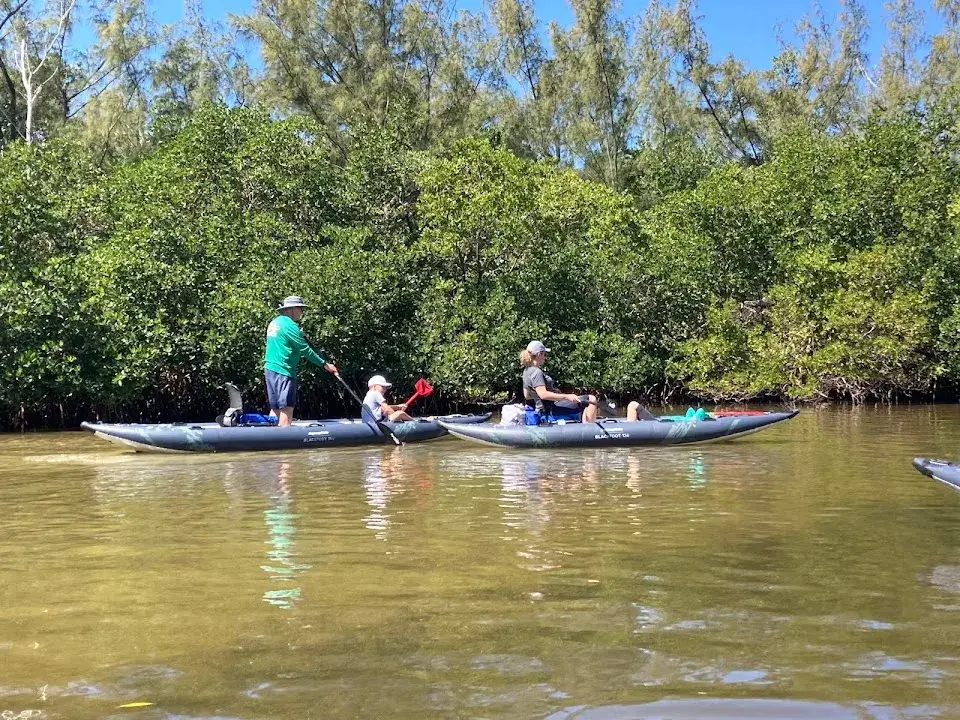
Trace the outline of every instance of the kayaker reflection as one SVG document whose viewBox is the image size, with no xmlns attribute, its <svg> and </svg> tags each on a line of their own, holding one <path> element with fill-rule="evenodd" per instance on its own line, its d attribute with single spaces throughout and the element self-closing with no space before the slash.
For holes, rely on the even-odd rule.
<svg viewBox="0 0 960 720">
<path fill-rule="evenodd" d="M 292 488 L 290 482 L 290 464 L 282 461 L 279 466 L 276 489 L 271 494 L 272 506 L 264 512 L 264 519 L 268 532 L 267 544 L 271 547 L 266 554 L 270 564 L 261 566 L 280 587 L 265 591 L 263 600 L 282 609 L 291 609 L 301 598 L 301 588 L 294 584 L 296 576 L 313 566 L 294 562 L 295 552 L 294 537 L 296 533 L 296 520 L 300 517 L 292 512 Z"/>
<path fill-rule="evenodd" d="M 385 465 L 389 462 L 380 457 L 369 456 L 364 459 L 364 466 L 362 482 L 367 502 L 371 509 L 369 513 L 362 520 L 366 528 L 373 531 L 377 540 L 386 541 L 390 521 L 390 517 L 387 509 L 391 495 L 389 472 Z"/>
<path fill-rule="evenodd" d="M 500 504 L 502 512 L 502 522 L 509 530 L 526 529 L 537 536 L 550 520 L 549 496 L 545 497 L 541 490 L 541 484 L 550 485 L 545 480 L 543 470 L 538 460 L 519 456 L 503 456 Z M 513 536 L 503 539 L 515 539 Z"/>
<path fill-rule="evenodd" d="M 528 425 L 536 425 L 542 422 L 552 423 L 563 422 L 581 422 L 588 423 L 596 421 L 598 403 L 596 395 L 586 394 L 582 395 L 559 393 L 554 390 L 554 379 L 543 371 L 543 367 L 551 350 L 538 340 L 533 340 L 520 354 L 520 364 L 524 368 L 522 378 L 524 400 L 526 407 L 524 423 Z M 651 419 L 652 415 L 636 401 L 630 401 L 627 410 L 627 421 L 636 421 L 640 418 Z"/>
<path fill-rule="evenodd" d="M 391 516 L 388 507 L 394 496 L 404 491 L 404 481 L 409 479 L 414 471 L 405 460 L 403 455 L 397 448 L 391 448 L 381 453 L 368 455 L 364 458 L 362 483 L 367 503 L 371 508 L 369 513 L 362 520 L 366 528 L 373 531 L 377 540 L 386 541 L 391 521 Z"/>
<path fill-rule="evenodd" d="M 363 400 L 364 407 L 372 416 L 375 421 L 387 420 L 392 421 L 409 421 L 414 419 L 405 412 L 408 407 L 406 403 L 395 405 L 387 403 L 385 395 L 392 384 L 385 379 L 383 375 L 378 374 L 368 379 L 368 391 Z"/>
<path fill-rule="evenodd" d="M 265 380 L 271 416 L 278 418 L 278 426 L 291 426 L 298 388 L 298 367 L 301 357 L 333 374 L 338 374 L 337 368 L 314 350 L 306 340 L 298 323 L 302 318 L 305 308 L 309 307 L 300 296 L 287 296 L 277 308 L 278 314 L 267 327 L 264 366 Z"/>
</svg>

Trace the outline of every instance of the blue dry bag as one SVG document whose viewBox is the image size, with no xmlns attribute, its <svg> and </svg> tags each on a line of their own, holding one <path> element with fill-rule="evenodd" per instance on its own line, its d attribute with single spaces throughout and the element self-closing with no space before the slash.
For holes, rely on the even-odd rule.
<svg viewBox="0 0 960 720">
<path fill-rule="evenodd" d="M 267 416 L 257 413 L 244 413 L 240 418 L 238 424 L 244 426 L 272 426 L 278 424 L 278 419 L 268 415 Z"/>
</svg>

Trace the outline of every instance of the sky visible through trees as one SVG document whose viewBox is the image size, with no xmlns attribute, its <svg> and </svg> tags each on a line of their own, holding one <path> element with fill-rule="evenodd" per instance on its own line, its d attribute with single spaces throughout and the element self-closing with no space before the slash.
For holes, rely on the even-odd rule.
<svg viewBox="0 0 960 720">
<path fill-rule="evenodd" d="M 766 68 L 777 51 L 777 32 L 793 38 L 795 22 L 813 9 L 813 3 L 802 0 L 702 0 L 699 5 L 703 26 L 713 46 L 713 59 L 718 60 L 728 53 L 741 58 L 752 68 Z M 871 30 L 865 49 L 875 62 L 886 39 L 882 0 L 871 0 L 864 4 Z M 572 23 L 573 15 L 568 0 L 537 0 L 534 4 L 538 15 L 546 22 L 555 21 L 564 27 Z M 252 6 L 251 0 L 206 0 L 204 7 L 205 15 L 212 20 L 225 21 L 228 15 L 248 13 Z M 159 0 L 150 0 L 149 5 L 160 23 L 175 23 L 183 18 L 184 4 Z M 925 33 L 931 35 L 942 30 L 943 23 L 933 11 L 931 0 L 922 0 L 919 5 L 927 10 L 924 26 Z M 483 9 L 483 0 L 457 0 L 456 7 L 476 13 Z M 841 8 L 836 0 L 824 0 L 820 4 L 827 16 L 834 17 Z M 623 4 L 626 10 L 638 13 L 645 5 L 644 0 L 629 0 Z"/>
</svg>

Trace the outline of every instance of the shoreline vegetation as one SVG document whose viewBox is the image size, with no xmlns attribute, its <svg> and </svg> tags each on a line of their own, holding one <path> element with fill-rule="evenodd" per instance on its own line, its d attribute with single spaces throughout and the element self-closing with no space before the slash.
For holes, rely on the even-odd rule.
<svg viewBox="0 0 960 720">
<path fill-rule="evenodd" d="M 574 26 L 543 28 L 528 1 L 496 0 L 480 15 L 444 13 L 445 3 L 263 0 L 227 28 L 211 26 L 195 11 L 182 28 L 153 28 L 142 3 L 124 0 L 93 22 L 98 42 L 42 60 L 46 41 L 70 25 L 45 22 L 31 1 L 11 13 L 0 48 L 0 208 L 0 429 L 77 426 L 81 420 L 154 421 L 210 419 L 225 406 L 224 381 L 239 385 L 252 408 L 262 405 L 264 331 L 280 298 L 295 292 L 311 304 L 303 329 L 354 385 L 381 371 L 403 390 L 425 376 L 436 390 L 424 413 L 516 400 L 521 385 L 517 351 L 537 337 L 551 345 L 550 371 L 566 388 L 652 402 L 884 402 L 957 398 L 960 390 L 960 14 L 942 4 L 942 33 L 924 38 L 919 8 L 906 0 L 888 3 L 888 45 L 872 63 L 863 50 L 867 29 L 862 5 L 848 0 L 838 18 L 809 17 L 765 71 L 750 70 L 733 58 L 714 62 L 692 3 L 654 4 L 633 18 L 607 0 L 573 0 Z M 353 409 L 324 372 L 303 367 L 300 417 L 338 416 Z M 264 63 L 255 73 L 237 52 L 241 42 L 255 42 Z M 27 40 L 27 71 L 15 73 L 17 38 Z"/>
</svg>

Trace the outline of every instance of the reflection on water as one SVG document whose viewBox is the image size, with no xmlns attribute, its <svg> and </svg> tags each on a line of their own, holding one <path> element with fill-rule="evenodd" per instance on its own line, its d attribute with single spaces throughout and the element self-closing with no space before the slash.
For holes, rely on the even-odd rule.
<svg viewBox="0 0 960 720">
<path fill-rule="evenodd" d="M 694 451 L 691 455 L 689 461 L 689 470 L 688 481 L 691 487 L 695 488 L 704 485 L 707 481 L 702 451 Z"/>
<path fill-rule="evenodd" d="M 363 519 L 364 526 L 373 532 L 375 539 L 386 542 L 391 521 L 390 503 L 395 497 L 408 494 L 417 499 L 417 507 L 422 510 L 427 508 L 429 504 L 428 498 L 433 486 L 429 464 L 424 466 L 422 459 L 416 458 L 409 452 L 390 446 L 383 450 L 371 452 L 363 458 L 362 475 L 362 484 L 369 512 Z"/>
<path fill-rule="evenodd" d="M 390 522 L 389 517 L 388 506 L 392 492 L 391 483 L 395 488 L 401 479 L 397 470 L 399 450 L 390 450 L 383 453 L 373 454 L 368 457 L 364 458 L 362 482 L 367 502 L 371 509 L 369 514 L 363 518 L 364 526 L 373 531 L 377 539 L 383 541 L 387 539 L 387 530 Z"/>
<path fill-rule="evenodd" d="M 296 584 L 296 576 L 313 567 L 309 564 L 295 562 L 295 548 L 296 520 L 300 517 L 293 512 L 291 464 L 282 460 L 278 465 L 279 469 L 277 477 L 276 489 L 271 495 L 272 506 L 264 511 L 264 519 L 268 534 L 267 544 L 271 547 L 266 556 L 271 564 L 260 566 L 279 587 L 264 592 L 264 600 L 273 605 L 286 609 L 291 608 L 301 598 L 301 588 Z"/>
<path fill-rule="evenodd" d="M 0 459 L 13 470 L 0 485 L 0 573 L 0 719 L 30 711 L 38 718 L 179 718 L 288 719 L 310 717 L 513 718 L 572 720 L 685 717 L 919 718 L 960 716 L 960 507 L 957 496 L 911 469 L 913 455 L 948 455 L 960 445 L 960 407 L 813 411 L 741 442 L 684 448 L 512 451 L 445 440 L 430 444 L 305 453 L 156 457 L 111 452 L 88 435 L 68 434 L 0 437 Z M 118 706 L 143 700 L 155 704 L 134 710 Z"/>
<path fill-rule="evenodd" d="M 940 716 L 934 707 L 924 706 L 900 709 L 887 706 L 870 704 L 845 706 L 836 703 L 781 700 L 733 700 L 712 699 L 708 700 L 665 700 L 638 705 L 615 705 L 587 709 L 576 707 L 551 714 L 546 720 L 739 720 L 746 718 L 758 718 L 786 720 L 806 720 L 812 718 L 823 720 L 891 720 L 895 718 L 926 718 Z"/>
</svg>

